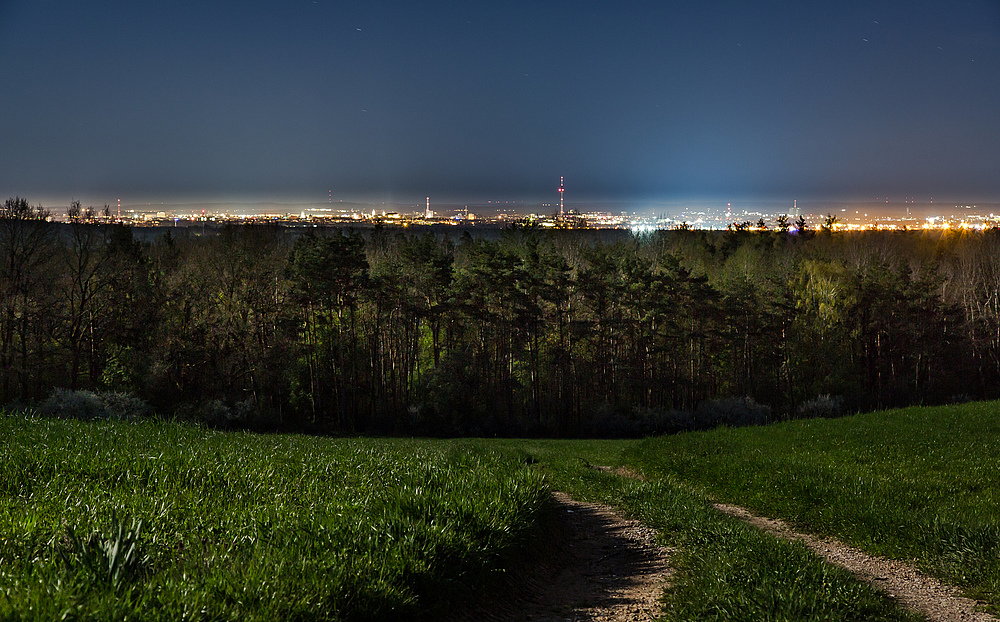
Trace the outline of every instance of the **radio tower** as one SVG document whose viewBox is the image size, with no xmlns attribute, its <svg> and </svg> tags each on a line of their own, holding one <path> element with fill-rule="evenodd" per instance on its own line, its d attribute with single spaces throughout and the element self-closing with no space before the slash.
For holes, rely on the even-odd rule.
<svg viewBox="0 0 1000 622">
<path fill-rule="evenodd" d="M 564 207 L 563 196 L 565 188 L 564 187 L 563 178 L 561 175 L 560 180 L 560 185 L 558 189 L 559 195 L 559 217 L 561 220 L 564 216 Z"/>
</svg>

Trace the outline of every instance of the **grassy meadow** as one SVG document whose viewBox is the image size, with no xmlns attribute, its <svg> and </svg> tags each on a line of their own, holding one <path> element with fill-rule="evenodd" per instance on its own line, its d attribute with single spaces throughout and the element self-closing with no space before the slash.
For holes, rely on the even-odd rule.
<svg viewBox="0 0 1000 622">
<path fill-rule="evenodd" d="M 759 514 L 786 519 L 804 531 L 837 537 L 878 555 L 913 561 L 926 571 L 965 589 L 966 593 L 990 602 L 995 613 L 1000 607 L 1000 402 L 980 402 L 938 407 L 916 407 L 857 415 L 840 419 L 818 419 L 795 421 L 773 426 L 717 430 L 644 440 L 625 449 L 620 459 L 657 481 L 681 482 L 704 494 L 745 506 Z"/>
<path fill-rule="evenodd" d="M 728 515 L 715 511 L 706 495 L 674 477 L 652 477 L 642 481 L 595 470 L 592 465 L 628 465 L 622 459 L 635 451 L 637 441 L 541 441 L 499 441 L 498 446 L 524 449 L 536 460 L 553 488 L 570 492 L 577 499 L 610 504 L 658 530 L 663 544 L 678 548 L 671 561 L 676 571 L 665 597 L 664 620 L 680 622 L 691 620 L 803 620 L 816 621 L 851 620 L 859 621 L 920 620 L 920 616 L 907 612 L 876 590 L 844 570 L 826 563 L 802 545 L 774 538 Z"/>
<path fill-rule="evenodd" d="M 347 439 L 224 432 L 165 422 L 70 421 L 0 414 L 0 620 L 113 619 L 235 620 L 341 620 L 438 619 L 503 573 L 503 568 L 524 559 L 550 523 L 549 490 L 564 490 L 579 499 L 608 503 L 656 528 L 665 544 L 677 547 L 674 579 L 664 598 L 666 620 L 918 620 L 874 589 L 810 553 L 803 545 L 777 540 L 711 508 L 712 498 L 742 504 L 763 515 L 785 518 L 803 530 L 836 536 L 878 554 L 906 559 L 996 605 L 998 588 L 998 403 L 877 412 L 834 420 L 803 420 L 762 427 L 716 430 L 640 440 L 493 440 Z M 642 481 L 595 470 L 594 465 L 626 466 L 645 475 Z"/>
<path fill-rule="evenodd" d="M 0 416 L 0 607 L 2 620 L 283 620 L 428 619 L 482 583 L 528 540 L 549 500 L 541 475 L 525 466 L 523 452 L 487 449 L 468 442 L 351 440 L 225 433 L 166 423 L 84 422 Z"/>
</svg>

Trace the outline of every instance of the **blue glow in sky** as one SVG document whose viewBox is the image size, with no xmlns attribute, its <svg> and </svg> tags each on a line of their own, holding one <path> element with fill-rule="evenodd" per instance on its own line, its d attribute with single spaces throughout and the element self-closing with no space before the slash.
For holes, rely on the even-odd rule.
<svg viewBox="0 0 1000 622">
<path fill-rule="evenodd" d="M 8 0 L 0 4 L 0 194 L 67 202 L 72 195 L 99 203 L 117 198 L 240 197 L 345 197 L 408 202 L 431 196 L 452 199 L 552 199 L 559 175 L 567 178 L 567 198 L 624 201 L 775 197 L 868 199 L 883 195 L 994 200 L 1000 198 L 1000 7 L 997 1 L 637 2 L 331 2 L 324 0 L 89 3 Z"/>
</svg>

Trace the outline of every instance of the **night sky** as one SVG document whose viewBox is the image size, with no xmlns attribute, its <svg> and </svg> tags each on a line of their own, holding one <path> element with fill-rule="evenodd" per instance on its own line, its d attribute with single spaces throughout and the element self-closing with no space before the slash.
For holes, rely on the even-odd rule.
<svg viewBox="0 0 1000 622">
<path fill-rule="evenodd" d="M 1000 1 L 588 2 L 335 2 L 324 0 L 257 2 L 61 2 L 0 0 L 0 194 L 62 205 L 74 197 L 91 202 L 267 197 L 324 201 L 329 196 L 419 203 L 423 198 L 553 200 L 560 175 L 566 177 L 567 199 L 627 202 L 728 199 L 870 199 L 880 196 L 1000 201 Z"/>
</svg>

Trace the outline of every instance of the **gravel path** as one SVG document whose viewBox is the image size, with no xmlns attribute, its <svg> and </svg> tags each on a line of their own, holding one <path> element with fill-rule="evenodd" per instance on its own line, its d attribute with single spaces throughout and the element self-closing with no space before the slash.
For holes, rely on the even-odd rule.
<svg viewBox="0 0 1000 622">
<path fill-rule="evenodd" d="M 921 613 L 933 622 L 983 622 L 997 620 L 992 616 L 977 610 L 982 604 L 958 594 L 958 590 L 920 572 L 903 562 L 876 557 L 831 538 L 823 539 L 794 531 L 781 520 L 758 517 L 741 507 L 719 503 L 713 505 L 716 509 L 736 517 L 769 533 L 785 539 L 802 541 L 806 546 L 829 562 L 847 569 L 863 580 L 886 592 L 908 609 Z"/>
<path fill-rule="evenodd" d="M 626 622 L 654 620 L 662 610 L 660 599 L 670 577 L 669 559 L 671 551 L 655 544 L 656 532 L 634 520 L 623 518 L 609 506 L 575 501 L 563 493 L 557 492 L 553 494 L 557 507 L 557 520 L 546 543 L 529 567 L 511 577 L 503 595 L 490 595 L 469 609 L 459 620 L 555 622 Z"/>
<path fill-rule="evenodd" d="M 621 517 L 610 506 L 578 502 L 561 492 L 553 495 L 557 506 L 558 520 L 543 551 L 527 570 L 511 576 L 506 594 L 489 596 L 455 620 L 557 622 L 625 622 L 653 620 L 662 610 L 660 599 L 672 573 L 669 563 L 672 551 L 655 544 L 656 532 L 637 521 Z M 981 611 L 981 603 L 960 595 L 957 589 L 924 574 L 903 562 L 876 557 L 831 538 L 820 538 L 795 531 L 782 521 L 757 516 L 738 506 L 718 503 L 713 507 L 778 537 L 800 541 L 830 563 L 846 568 L 858 577 L 890 595 L 904 606 L 925 616 L 932 622 L 989 622 L 998 619 Z M 630 471 L 595 467 L 639 480 L 639 475 Z"/>
<path fill-rule="evenodd" d="M 820 538 L 795 531 L 781 520 L 760 517 L 739 506 L 716 503 L 715 508 L 740 519 L 771 534 L 785 539 L 802 541 L 806 546 L 829 562 L 847 569 L 861 579 L 887 593 L 908 609 L 925 615 L 930 622 L 982 622 L 997 621 L 995 617 L 981 611 L 983 603 L 961 596 L 958 589 L 929 576 L 902 562 L 870 555 L 856 548 L 844 544 L 833 538 Z M 643 480 L 642 475 L 623 467 L 615 469 L 603 466 L 594 466 L 598 469 L 632 479 Z"/>
<path fill-rule="evenodd" d="M 670 551 L 655 544 L 656 532 L 637 521 L 621 517 L 608 506 L 575 501 L 565 494 L 556 492 L 554 496 L 564 517 L 570 539 L 567 543 L 568 562 L 553 578 L 549 589 L 536 601 L 544 606 L 524 619 L 538 621 L 575 620 L 601 622 L 613 622 L 637 620 L 653 620 L 662 609 L 660 599 L 670 574 L 669 559 Z"/>
</svg>

